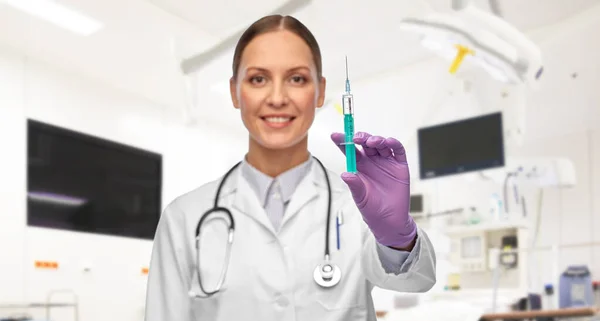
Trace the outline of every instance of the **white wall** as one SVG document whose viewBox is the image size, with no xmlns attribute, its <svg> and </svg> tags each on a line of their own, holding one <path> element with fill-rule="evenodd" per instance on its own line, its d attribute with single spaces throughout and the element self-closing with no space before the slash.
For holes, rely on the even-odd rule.
<svg viewBox="0 0 600 321">
<path fill-rule="evenodd" d="M 31 118 L 163 154 L 163 206 L 180 194 L 210 180 L 215 179 L 242 156 L 247 141 L 234 142 L 232 138 L 207 126 L 197 129 L 187 129 L 177 125 L 177 111 L 172 107 L 164 107 L 126 95 L 105 85 L 40 64 L 6 48 L 0 48 L 0 145 L 1 151 L 0 182 L 0 200 L 3 210 L 0 215 L 0 304 L 44 301 L 49 290 L 69 288 L 75 290 L 80 300 L 80 319 L 88 321 L 123 320 L 141 320 L 144 302 L 145 278 L 141 273 L 141 267 L 148 267 L 151 241 L 33 228 L 26 228 L 26 119 Z M 34 270 L 34 260 L 58 261 L 60 268 L 55 271 Z M 57 320 L 72 320 L 68 310 L 56 310 L 53 316 Z M 91 272 L 83 273 L 83 266 L 91 266 Z M 69 296 L 57 296 L 55 300 L 69 300 Z M 210 157 L 218 152 L 219 157 Z"/>
</svg>

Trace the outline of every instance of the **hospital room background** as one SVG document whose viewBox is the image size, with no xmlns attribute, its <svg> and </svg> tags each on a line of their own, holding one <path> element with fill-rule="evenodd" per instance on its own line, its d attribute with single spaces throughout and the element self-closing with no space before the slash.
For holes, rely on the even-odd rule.
<svg viewBox="0 0 600 321">
<path fill-rule="evenodd" d="M 338 109 L 344 87 L 346 55 L 356 103 L 356 130 L 398 138 L 406 146 L 411 172 L 412 216 L 430 235 L 437 254 L 437 285 L 425 294 L 410 294 L 373 290 L 374 304 L 382 320 L 478 320 L 483 314 L 522 310 L 556 311 L 599 305 L 600 249 L 600 1 L 590 0 L 459 1 L 441 0 L 407 1 L 316 1 L 92 0 L 22 1 L 0 0 L 0 269 L 0 319 L 15 316 L 34 316 L 41 320 L 128 321 L 143 320 L 146 280 L 152 243 L 148 235 L 159 216 L 136 218 L 150 230 L 125 235 L 126 226 L 88 227 L 77 231 L 33 217 L 37 205 L 82 206 L 77 194 L 57 198 L 34 191 L 28 182 L 43 174 L 35 170 L 35 153 L 62 152 L 62 161 L 76 163 L 81 151 L 113 153 L 125 161 L 139 160 L 157 189 L 153 202 L 160 210 L 177 196 L 219 176 L 244 156 L 248 135 L 230 101 L 228 84 L 233 48 L 238 33 L 259 17 L 274 12 L 291 14 L 303 21 L 315 34 L 321 46 L 328 85 L 325 106 L 319 110 L 309 134 L 309 149 L 338 174 L 346 170 L 343 154 L 329 141 L 329 133 L 343 130 L 343 117 Z M 448 164 L 434 163 L 427 151 L 443 148 L 439 135 L 457 143 L 455 149 L 463 153 Z M 61 149 L 45 151 L 44 137 L 65 142 Z M 485 68 L 482 56 L 507 58 L 493 68 Z M 482 46 L 484 42 L 509 29 L 518 33 Z M 468 18 L 474 14 L 490 20 L 477 27 Z M 476 137 L 483 136 L 489 153 L 482 156 Z M 440 50 L 444 43 L 430 44 L 441 38 L 454 43 Z M 468 52 L 461 61 L 458 52 L 466 47 Z"/>
</svg>

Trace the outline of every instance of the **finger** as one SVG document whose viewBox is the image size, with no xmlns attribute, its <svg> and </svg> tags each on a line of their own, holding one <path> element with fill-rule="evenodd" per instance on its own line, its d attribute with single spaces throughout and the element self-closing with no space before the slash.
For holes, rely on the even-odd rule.
<svg viewBox="0 0 600 321">
<path fill-rule="evenodd" d="M 357 132 L 354 137 L 353 141 L 357 144 L 361 145 L 362 148 L 364 152 L 367 156 L 373 156 L 378 155 L 377 149 L 375 148 L 368 147 L 366 144 L 367 140 L 371 137 L 372 137 L 369 133 L 363 132 Z"/>
<path fill-rule="evenodd" d="M 345 155 L 345 145 L 342 144 L 345 142 L 345 135 L 342 133 L 332 133 L 330 137 L 331 137 L 331 139 L 337 146 L 344 155 Z"/>
<path fill-rule="evenodd" d="M 405 163 L 407 162 L 407 158 L 405 149 L 402 143 L 395 139 L 390 137 L 386 139 L 386 143 L 388 147 L 392 150 L 394 157 L 398 162 L 402 162 Z"/>
<path fill-rule="evenodd" d="M 349 188 L 354 200 L 357 205 L 363 202 L 366 196 L 366 187 L 363 181 L 358 175 L 346 172 L 341 174 L 342 180 L 347 184 Z"/>
<path fill-rule="evenodd" d="M 386 143 L 386 139 L 384 137 L 378 136 L 372 136 L 365 142 L 368 147 L 376 149 L 379 155 L 383 157 L 390 157 L 393 155 L 391 150 Z"/>
<path fill-rule="evenodd" d="M 332 133 L 331 136 L 332 141 L 336 144 L 341 152 L 345 155 L 346 155 L 346 151 L 345 136 L 343 133 Z M 360 151 L 356 150 L 355 155 L 356 153 L 356 159 L 357 163 L 361 158 L 362 155 L 361 155 Z"/>
</svg>

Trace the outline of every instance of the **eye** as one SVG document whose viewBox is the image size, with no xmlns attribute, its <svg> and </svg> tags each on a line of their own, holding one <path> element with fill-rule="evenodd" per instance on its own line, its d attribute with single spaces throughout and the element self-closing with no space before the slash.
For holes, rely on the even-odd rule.
<svg viewBox="0 0 600 321">
<path fill-rule="evenodd" d="M 262 76 L 254 76 L 250 78 L 250 82 L 253 84 L 259 85 L 265 81 L 265 78 Z"/>
<path fill-rule="evenodd" d="M 302 84 L 306 82 L 306 78 L 298 75 L 299 76 L 295 76 L 291 77 L 291 81 L 294 83 L 298 84 Z"/>
</svg>

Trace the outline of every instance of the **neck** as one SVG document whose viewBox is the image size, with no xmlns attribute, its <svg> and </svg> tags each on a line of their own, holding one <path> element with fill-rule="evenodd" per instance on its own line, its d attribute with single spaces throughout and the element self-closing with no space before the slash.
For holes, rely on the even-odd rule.
<svg viewBox="0 0 600 321">
<path fill-rule="evenodd" d="M 249 144 L 249 150 L 246 156 L 246 161 L 258 170 L 271 177 L 276 177 L 288 170 L 293 168 L 307 161 L 310 155 L 307 148 L 308 139 L 305 137 L 302 141 L 295 145 L 284 149 L 269 149 L 259 144 L 250 137 Z"/>
</svg>

